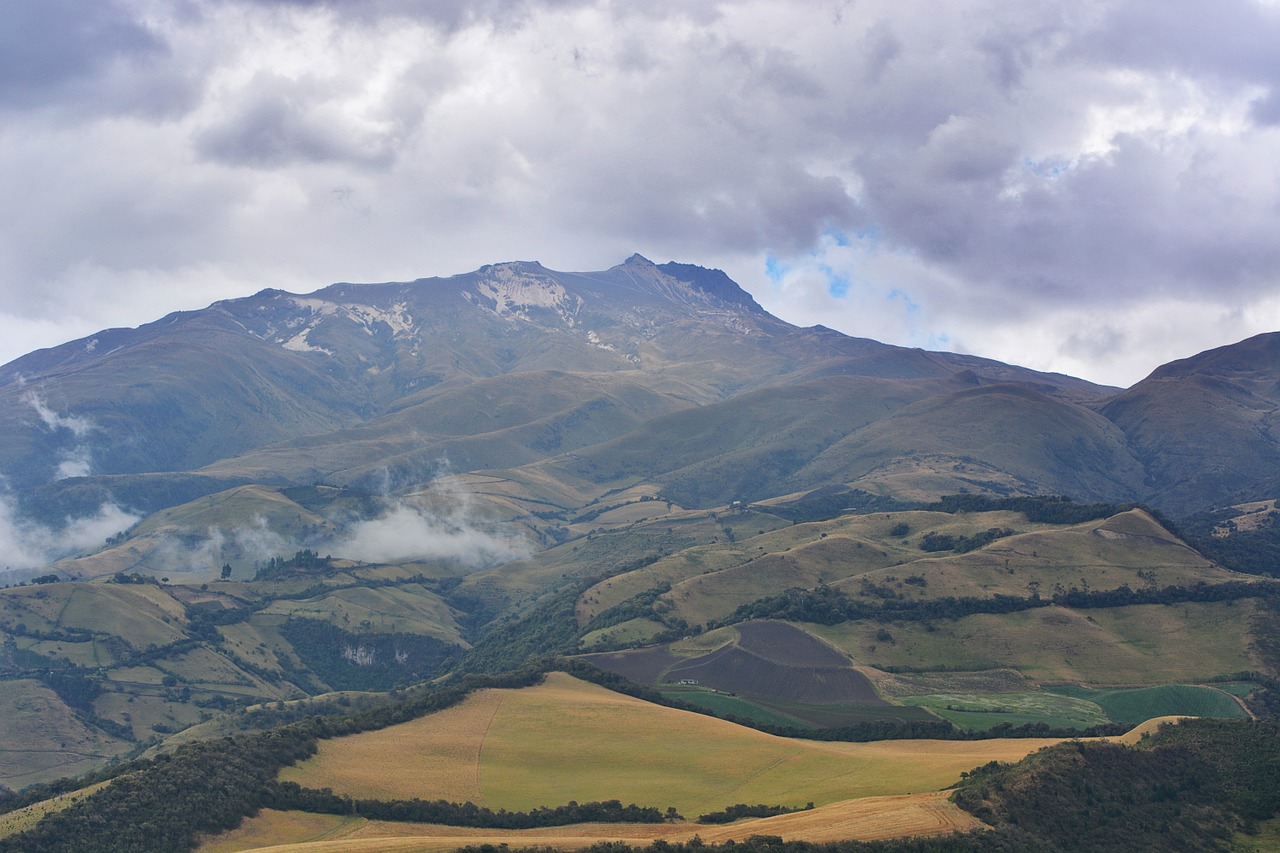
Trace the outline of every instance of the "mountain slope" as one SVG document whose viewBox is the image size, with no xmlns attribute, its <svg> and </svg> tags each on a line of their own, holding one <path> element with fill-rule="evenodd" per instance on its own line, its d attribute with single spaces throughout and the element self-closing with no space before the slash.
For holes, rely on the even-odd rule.
<svg viewBox="0 0 1280 853">
<path fill-rule="evenodd" d="M 1280 333 L 1270 333 L 1164 365 L 1136 385 L 1112 399 L 1100 411 L 1122 429 L 1133 452 L 1148 470 L 1150 501 L 1180 515 L 1211 507 L 1280 495 Z"/>
</svg>

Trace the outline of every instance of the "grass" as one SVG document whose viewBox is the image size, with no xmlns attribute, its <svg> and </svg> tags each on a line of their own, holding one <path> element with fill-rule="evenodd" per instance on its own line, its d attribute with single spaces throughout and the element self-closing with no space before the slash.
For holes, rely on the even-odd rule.
<svg viewBox="0 0 1280 853">
<path fill-rule="evenodd" d="M 863 744 L 825 743 L 778 738 L 711 718 L 656 706 L 554 673 L 541 686 L 518 691 L 483 690 L 455 708 L 391 728 L 324 742 L 316 756 L 282 773 L 282 778 L 355 796 L 469 800 L 496 808 L 522 810 L 547 805 L 615 798 L 695 815 L 740 802 L 765 802 L 799 806 L 811 801 L 821 805 L 848 799 L 937 790 L 955 782 L 961 772 L 992 760 L 1016 760 L 1052 740 L 896 741 Z"/>
<path fill-rule="evenodd" d="M 463 642 L 458 627 L 448 606 L 437 594 L 418 584 L 372 588 L 358 587 L 338 590 L 329 594 L 306 600 L 278 600 L 260 612 L 266 615 L 303 617 L 327 622 L 351 632 L 369 631 L 414 633 L 437 638 L 447 643 L 456 644 Z"/>
<path fill-rule="evenodd" d="M 1180 715 L 1206 717 L 1241 718 L 1247 715 L 1234 698 L 1220 690 L 1208 687 L 1170 684 L 1146 688 L 1096 691 L 1073 685 L 1049 688 L 1060 695 L 1083 699 L 1097 703 L 1114 722 L 1134 724 L 1156 717 Z"/>
<path fill-rule="evenodd" d="M 98 729 L 87 726 L 45 685 L 33 679 L 0 680 L 0 781 L 11 788 L 19 789 L 28 785 L 83 773 L 130 748 L 131 744 L 108 736 Z"/>
<path fill-rule="evenodd" d="M 0 838 L 4 838 L 32 828 L 44 817 L 67 808 L 110 783 L 105 781 L 75 791 L 53 797 L 7 813 L 0 816 Z"/>
<path fill-rule="evenodd" d="M 829 728 L 890 719 L 923 720 L 933 719 L 932 715 L 922 709 L 897 705 L 845 705 L 792 702 L 733 696 L 695 686 L 663 686 L 658 689 L 665 695 L 704 707 L 719 715 L 730 715 L 764 724 L 805 728 Z"/>
<path fill-rule="evenodd" d="M 588 633 L 582 637 L 581 644 L 583 649 L 589 651 L 597 644 L 626 643 L 646 641 L 665 628 L 663 624 L 652 619 L 638 618 L 612 626 Z"/>
<path fill-rule="evenodd" d="M 907 598 L 928 599 L 949 596 L 1048 595 L 1075 587 L 1096 590 L 1146 586 L 1149 571 L 1158 571 L 1162 585 L 1227 580 L 1240 577 L 1216 567 L 1178 541 L 1145 512 L 1135 510 L 1107 519 L 1069 526 L 1028 522 L 1022 514 L 1008 511 L 953 514 L 917 511 L 852 516 L 758 532 L 745 525 L 746 535 L 681 550 L 642 568 L 602 581 L 579 597 L 578 614 L 580 625 L 605 609 L 665 582 L 674 588 L 660 600 L 673 614 L 695 625 L 727 616 L 736 606 L 791 588 L 830 584 L 856 596 L 867 581 Z M 967 536 L 994 527 L 1012 529 L 1018 533 L 969 554 L 923 552 L 918 545 L 927 532 Z M 898 524 L 906 524 L 910 531 L 906 537 L 889 535 Z M 920 576 L 924 583 L 905 584 L 910 576 Z"/>
<path fill-rule="evenodd" d="M 605 841 L 622 841 L 639 846 L 660 838 L 672 843 L 688 841 L 695 835 L 709 843 L 746 840 L 752 835 L 766 834 L 813 842 L 882 839 L 980 829 L 985 825 L 947 801 L 947 791 L 920 794 L 866 798 L 843 801 L 810 810 L 764 819 L 746 820 L 723 826 L 700 825 L 683 822 L 656 824 L 592 824 L 514 831 L 372 821 L 363 819 L 266 810 L 245 821 L 239 828 L 210 840 L 200 847 L 197 853 L 229 853 L 266 847 L 284 853 L 434 853 L 472 844 L 509 845 L 512 849 L 547 847 L 574 849 Z"/>
<path fill-rule="evenodd" d="M 1151 605 L 1085 610 L 1049 607 L 1002 615 L 976 615 L 954 620 L 884 625 L 872 622 L 850 622 L 832 626 L 804 625 L 805 629 L 845 651 L 856 661 L 884 669 L 904 668 L 924 672 L 970 671 L 1011 667 L 1036 683 L 1085 683 L 1103 687 L 1154 686 L 1171 683 L 1204 681 L 1258 668 L 1249 648 L 1251 624 L 1259 609 L 1252 601 Z M 882 628 L 889 631 L 891 642 L 876 638 Z"/>
<path fill-rule="evenodd" d="M 965 694 L 942 694 L 922 695 L 903 698 L 903 703 L 929 709 L 960 727 L 973 730 L 985 730 L 1002 723 L 1017 725 L 1028 723 L 1045 723 L 1056 728 L 1085 728 L 1111 722 L 1107 714 L 1095 703 L 1082 698 L 1043 692 L 1027 693 Z"/>
</svg>

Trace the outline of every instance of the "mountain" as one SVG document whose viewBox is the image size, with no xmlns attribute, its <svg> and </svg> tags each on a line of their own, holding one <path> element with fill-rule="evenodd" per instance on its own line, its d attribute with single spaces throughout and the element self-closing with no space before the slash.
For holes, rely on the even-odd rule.
<svg viewBox="0 0 1280 853">
<path fill-rule="evenodd" d="M 1272 431 L 1280 398 L 1280 335 L 1266 335 L 1165 366 L 1126 391 L 970 356 L 897 347 L 775 319 L 720 271 L 635 257 L 606 271 L 567 274 L 522 261 L 413 283 L 335 284 L 307 295 L 271 290 L 30 354 L 0 369 L 0 545 L 14 567 L 0 595 L 0 779 L 0 811 L 31 803 L 0 821 L 0 849 L 82 849 L 112 814 L 124 827 L 185 826 L 179 849 L 193 849 L 192 811 L 216 816 L 210 834 L 262 813 L 227 850 L 316 837 L 355 812 L 405 817 L 405 802 L 364 799 L 275 785 L 276 774 L 313 751 L 323 763 L 342 735 L 380 734 L 348 744 L 349 759 L 284 771 L 327 787 L 350 771 L 426 780 L 435 796 L 499 806 L 419 754 L 392 723 L 425 724 L 473 774 L 479 749 L 517 774 L 545 775 L 546 762 L 501 755 L 516 740 L 590 771 L 569 810 L 580 816 L 619 790 L 658 791 L 669 785 L 648 763 L 608 754 L 645 720 L 661 741 L 670 719 L 733 743 L 897 740 L 934 789 L 1002 750 L 1023 756 L 1032 740 L 1118 733 L 1154 716 L 1273 716 L 1280 699 L 1280 589 L 1272 560 L 1280 461 Z M 819 807 L 807 819 L 833 839 L 846 831 L 825 809 L 870 791 L 852 787 L 844 758 L 827 792 L 812 773 L 766 757 L 733 778 L 771 778 L 759 807 L 717 793 L 707 809 Z M 561 692 L 564 700 L 538 706 L 539 734 L 493 712 Z M 590 696 L 592 727 L 562 724 Z M 1155 508 L 1193 518 L 1185 539 Z M 41 784 L 91 770 L 100 785 Z M 676 772 L 707 740 L 673 750 Z M 161 802 L 138 797 L 139 785 L 163 792 Z M 473 822 L 499 819 L 459 804 Z M 637 787 L 613 789 L 615 772 Z M 1244 570 L 1226 555 L 1249 552 Z"/>
<path fill-rule="evenodd" d="M 1147 470 L 1148 500 L 1182 516 L 1209 507 L 1240 503 L 1280 494 L 1280 333 L 1269 333 L 1161 366 L 1145 379 L 1106 403 L 1100 412 L 1124 432 L 1129 447 Z"/>
<path fill-rule="evenodd" d="M 335 284 L 305 296 L 270 290 L 29 354 L 0 369 L 0 468 L 26 517 L 56 529 L 111 504 L 142 516 L 241 486 L 299 487 L 318 483 L 417 500 L 446 489 L 478 518 L 518 522 L 540 544 L 555 542 L 564 521 L 611 493 L 636 488 L 693 509 L 842 485 L 907 500 L 930 500 L 947 493 L 1064 494 L 1092 501 L 1142 501 L 1182 515 L 1224 502 L 1271 498 L 1280 488 L 1280 456 L 1270 430 L 1280 397 L 1274 334 L 1165 366 L 1127 392 L 970 356 L 896 347 L 819 327 L 799 328 L 772 316 L 722 272 L 679 263 L 657 265 L 637 255 L 606 271 L 567 274 L 528 261 L 489 265 L 468 274 L 403 283 Z M 272 528 L 280 536 L 310 524 L 299 515 Z M 136 566 L 164 570 L 149 555 Z M 205 513 L 205 531 L 223 523 Z"/>
</svg>

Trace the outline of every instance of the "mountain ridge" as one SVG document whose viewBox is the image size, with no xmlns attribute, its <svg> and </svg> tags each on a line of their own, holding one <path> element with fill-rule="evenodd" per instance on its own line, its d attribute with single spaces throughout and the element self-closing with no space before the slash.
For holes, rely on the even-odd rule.
<svg viewBox="0 0 1280 853">
<path fill-rule="evenodd" d="M 1280 397 L 1274 354 L 1280 334 L 1265 335 L 1164 366 L 1130 389 L 1117 389 L 969 355 L 899 347 L 818 327 L 799 328 L 768 313 L 724 272 L 678 262 L 656 264 L 636 253 L 622 263 L 597 272 L 559 272 L 532 260 L 497 263 L 452 276 L 367 284 L 338 282 L 302 295 L 271 288 L 194 311 L 176 312 L 134 329 L 110 329 L 0 366 L 0 473 L 27 512 L 51 525 L 110 501 L 145 514 L 238 484 L 301 485 L 324 482 L 407 495 L 427 492 L 443 473 L 495 476 L 516 484 L 527 511 L 552 494 L 595 495 L 636 487 L 697 508 L 840 485 L 913 500 L 972 490 L 997 494 L 1070 494 L 1085 501 L 1146 501 L 1179 514 L 1222 503 L 1269 498 L 1280 483 L 1280 452 L 1272 432 Z M 514 494 L 478 495 L 480 510 L 508 517 Z"/>
</svg>

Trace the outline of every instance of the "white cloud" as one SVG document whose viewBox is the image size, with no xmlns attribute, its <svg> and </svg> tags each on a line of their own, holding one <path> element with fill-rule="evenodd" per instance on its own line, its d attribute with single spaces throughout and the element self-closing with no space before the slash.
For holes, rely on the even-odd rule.
<svg viewBox="0 0 1280 853">
<path fill-rule="evenodd" d="M 75 30 L 69 4 L 20 2 L 28 36 L 53 33 L 24 64 L 0 61 L 0 213 L 10 225 L 0 238 L 0 361 L 113 324 L 132 324 L 269 285 L 304 291 L 334 280 L 389 280 L 458 272 L 503 259 L 537 259 L 560 270 L 606 268 L 633 252 L 722 267 L 783 318 L 801 322 L 826 302 L 828 326 L 901 344 L 959 340 L 989 356 L 988 340 L 1027 339 L 1026 361 L 1118 382 L 1156 366 L 1139 361 L 1163 349 L 1143 322 L 1124 326 L 1122 347 L 1087 346 L 1077 316 L 1098 305 L 1097 328 L 1117 315 L 1162 315 L 1193 303 L 1280 329 L 1267 301 L 1280 283 L 1280 106 L 1280 8 L 1244 0 L 1214 4 L 962 2 L 930 5 L 822 0 L 622 4 L 618 2 L 422 3 L 235 2 L 198 5 L 158 0 L 105 2 Z M 767 255 L 796 268 L 825 264 L 859 274 L 844 299 L 825 298 L 821 284 L 771 290 L 762 268 Z M 872 235 L 876 243 L 855 259 L 823 242 L 827 233 Z M 1213 323 L 1220 344 L 1247 336 L 1253 326 Z M 885 296 L 909 293 L 913 314 Z"/>
<path fill-rule="evenodd" d="M 344 539 L 333 546 L 333 554 L 370 562 L 392 563 L 430 559 L 451 559 L 475 566 L 491 565 L 527 556 L 532 551 L 529 543 L 508 531 L 485 524 L 472 517 L 465 502 L 456 504 L 442 513 L 405 502 L 396 502 L 382 517 L 357 523 L 351 527 Z"/>
<path fill-rule="evenodd" d="M 86 549 L 102 546 L 108 537 L 127 529 L 140 520 L 139 516 L 128 512 L 113 503 L 105 503 L 92 515 L 75 518 L 67 517 L 61 528 L 51 527 L 21 518 L 12 495 L 7 492 L 0 492 L 0 569 L 5 571 L 38 569 L 64 557 Z"/>
</svg>

